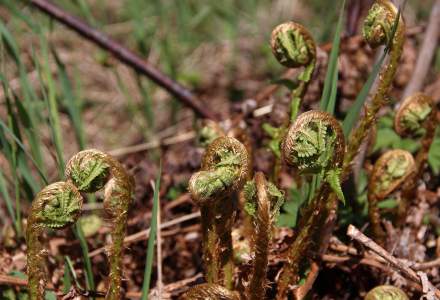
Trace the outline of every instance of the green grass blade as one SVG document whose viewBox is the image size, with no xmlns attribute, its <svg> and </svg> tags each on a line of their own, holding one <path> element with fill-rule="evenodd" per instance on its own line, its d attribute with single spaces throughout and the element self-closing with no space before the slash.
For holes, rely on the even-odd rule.
<svg viewBox="0 0 440 300">
<path fill-rule="evenodd" d="M 91 261 L 89 255 L 89 251 L 86 239 L 85 238 L 83 231 L 79 223 L 78 222 L 75 224 L 75 228 L 74 232 L 77 239 L 79 240 L 84 262 L 86 277 L 86 283 L 87 289 L 91 290 L 95 290 L 95 284 L 92 270 L 92 266 Z"/>
<path fill-rule="evenodd" d="M 63 280 L 62 278 L 63 284 L 63 293 L 66 294 L 68 293 L 71 288 L 72 284 L 72 277 L 70 271 L 70 265 L 67 259 L 69 258 L 66 255 L 65 257 L 64 269 Z"/>
<path fill-rule="evenodd" d="M 362 108 L 365 102 L 368 97 L 369 92 L 374 82 L 378 75 L 387 55 L 390 50 L 391 44 L 393 40 L 397 30 L 401 14 L 401 10 L 400 6 L 397 15 L 393 25 L 391 37 L 388 43 L 385 48 L 383 53 L 379 60 L 376 62 L 366 82 L 362 88 L 360 92 L 356 98 L 354 103 L 347 114 L 343 122 L 343 129 L 344 135 L 347 139 L 349 135 L 354 126 Z"/>
<path fill-rule="evenodd" d="M 14 209 L 12 204 L 12 200 L 8 192 L 5 178 L 1 170 L 0 171 L 0 192 L 4 199 L 7 210 L 12 221 L 14 225 L 16 232 L 19 232 L 20 227 L 17 227 L 15 214 Z"/>
<path fill-rule="evenodd" d="M 44 34 L 40 34 L 40 44 L 43 63 L 37 64 L 41 81 L 45 83 L 47 90 L 47 92 L 43 86 L 42 90 L 49 113 L 49 122 L 53 140 L 55 147 L 56 152 L 57 162 L 59 173 L 60 178 L 64 176 L 64 167 L 63 144 L 62 134 L 59 116 L 58 105 L 56 97 L 56 87 L 54 79 L 51 70 L 50 66 L 49 57 L 48 42 L 44 36 Z"/>
<path fill-rule="evenodd" d="M 14 140 L 24 153 L 32 162 L 36 168 L 40 176 L 46 185 L 48 184 L 48 181 L 45 175 L 42 171 L 43 170 L 39 169 L 38 165 L 35 161 L 30 153 L 28 152 L 23 144 L 14 134 L 2 120 L 0 118 L 0 125 L 1 129 L 10 135 L 13 140 Z"/>
<path fill-rule="evenodd" d="M 157 220 L 158 208 L 160 204 L 159 194 L 160 190 L 160 182 L 162 170 L 161 165 L 156 179 L 153 198 L 153 208 L 152 212 L 150 229 L 150 233 L 148 241 L 146 263 L 145 267 L 144 278 L 142 288 L 142 293 L 141 300 L 147 300 L 148 298 L 150 286 L 152 270 L 154 254 L 154 246 L 156 238 L 157 228 Z"/>
<path fill-rule="evenodd" d="M 83 150 L 86 146 L 86 142 L 85 133 L 83 128 L 83 124 L 81 116 L 81 105 L 80 100 L 77 96 L 70 80 L 68 77 L 65 65 L 63 63 L 55 51 L 53 53 L 57 66 L 58 74 L 62 89 L 64 98 L 63 96 L 64 103 L 66 107 L 75 132 L 76 139 L 80 149 Z"/>
<path fill-rule="evenodd" d="M 337 87 L 338 79 L 338 59 L 340 47 L 340 37 L 342 29 L 344 18 L 345 0 L 343 0 L 339 18 L 337 26 L 335 32 L 327 70 L 323 91 L 320 103 L 320 109 L 329 113 L 332 114 L 334 113 L 336 102 Z"/>
<path fill-rule="evenodd" d="M 362 108 L 369 95 L 369 92 L 376 78 L 379 73 L 385 59 L 386 53 L 384 52 L 380 59 L 376 63 L 373 67 L 373 69 L 368 78 L 366 82 L 357 96 L 354 103 L 350 108 L 344 120 L 342 125 L 345 138 L 349 138 L 348 137 L 356 122 L 359 117 Z"/>
</svg>

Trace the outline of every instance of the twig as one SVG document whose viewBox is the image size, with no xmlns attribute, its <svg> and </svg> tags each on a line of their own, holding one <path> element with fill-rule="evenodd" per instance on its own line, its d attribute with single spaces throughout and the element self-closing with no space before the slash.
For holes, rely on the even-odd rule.
<svg viewBox="0 0 440 300">
<path fill-rule="evenodd" d="M 308 293 L 312 288 L 315 281 L 319 273 L 319 266 L 316 262 L 312 262 L 310 267 L 310 271 L 308 274 L 304 284 L 297 288 L 293 293 L 296 300 L 301 300 L 305 298 Z"/>
<path fill-rule="evenodd" d="M 414 270 L 409 267 L 403 262 L 390 254 L 384 249 L 373 241 L 352 225 L 349 225 L 347 232 L 348 236 L 357 241 L 387 261 L 395 269 L 399 271 L 408 279 L 418 284 L 422 285 L 424 291 L 425 289 L 426 283 Z M 428 281 L 428 288 L 435 293 L 436 297 L 440 298 L 440 291 L 436 288 Z"/>
<path fill-rule="evenodd" d="M 177 83 L 136 54 L 127 48 L 118 43 L 102 32 L 93 28 L 78 18 L 69 14 L 54 4 L 47 0 L 30 0 L 31 4 L 38 9 L 76 32 L 86 39 L 94 43 L 103 49 L 111 53 L 119 60 L 123 63 L 131 67 L 138 72 L 146 76 L 173 95 L 184 104 L 193 109 L 195 113 L 202 117 L 210 119 L 216 120 L 217 116 L 205 106 L 201 104 L 200 100 L 195 97 L 188 89 Z"/>
<path fill-rule="evenodd" d="M 189 132 L 166 138 L 162 140 L 158 140 L 140 144 L 126 147 L 108 151 L 109 154 L 113 156 L 121 156 L 138 152 L 144 151 L 162 146 L 167 146 L 188 141 L 192 140 L 196 137 L 196 133 L 193 131 L 189 131 Z"/>
<path fill-rule="evenodd" d="M 181 217 L 168 222 L 163 223 L 159 228 L 161 230 L 181 223 L 190 220 L 200 217 L 200 212 L 195 212 Z M 124 239 L 124 246 L 126 246 L 132 243 L 139 241 L 148 239 L 150 231 L 150 228 L 147 229 L 128 236 Z M 105 247 L 101 247 L 89 253 L 89 257 L 92 257 L 100 254 L 104 252 L 105 251 Z"/>
<path fill-rule="evenodd" d="M 425 79 L 431 66 L 431 63 L 435 53 L 438 42 L 440 31 L 440 0 L 437 0 L 433 5 L 429 21 L 421 48 L 420 49 L 414 71 L 412 72 L 412 76 L 404 91 L 402 98 L 402 100 L 416 92 L 421 91 Z"/>
</svg>

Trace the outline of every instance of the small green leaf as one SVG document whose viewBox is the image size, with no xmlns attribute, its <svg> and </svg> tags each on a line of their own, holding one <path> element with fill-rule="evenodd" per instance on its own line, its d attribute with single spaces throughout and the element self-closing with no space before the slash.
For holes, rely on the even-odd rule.
<svg viewBox="0 0 440 300">
<path fill-rule="evenodd" d="M 392 198 L 388 199 L 386 199 L 378 203 L 378 208 L 383 209 L 392 209 L 397 207 L 398 205 L 397 200 Z"/>
<path fill-rule="evenodd" d="M 439 175 L 440 173 L 440 137 L 437 135 L 432 144 L 428 155 L 428 163 L 435 175 Z"/>
</svg>

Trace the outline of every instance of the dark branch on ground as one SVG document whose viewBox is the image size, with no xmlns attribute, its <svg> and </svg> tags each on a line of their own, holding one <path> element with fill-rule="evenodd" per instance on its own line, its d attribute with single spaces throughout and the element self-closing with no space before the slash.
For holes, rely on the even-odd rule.
<svg viewBox="0 0 440 300">
<path fill-rule="evenodd" d="M 30 0 L 31 4 L 42 12 L 48 15 L 76 32 L 88 40 L 114 55 L 118 60 L 134 69 L 138 72 L 146 76 L 173 95 L 185 105 L 189 107 L 200 117 L 216 120 L 217 116 L 205 106 L 202 105 L 199 99 L 195 96 L 185 87 L 173 80 L 133 52 L 122 45 L 113 40 L 107 35 L 100 31 L 93 28 L 78 18 L 69 14 L 59 7 L 46 0 Z"/>
</svg>

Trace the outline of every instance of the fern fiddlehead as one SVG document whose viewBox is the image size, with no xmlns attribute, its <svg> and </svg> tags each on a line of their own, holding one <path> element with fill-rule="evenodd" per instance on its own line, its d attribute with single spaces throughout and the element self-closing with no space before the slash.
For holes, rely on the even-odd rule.
<svg viewBox="0 0 440 300">
<path fill-rule="evenodd" d="M 272 51 L 279 63 L 289 68 L 295 68 L 304 67 L 304 71 L 298 76 L 299 84 L 292 92 L 292 104 L 295 100 L 300 101 L 306 91 L 316 65 L 316 45 L 312 36 L 305 27 L 295 22 L 289 22 L 278 25 L 273 31 L 271 37 L 271 45 Z M 296 106 L 291 106 L 291 119 L 294 120 L 298 111 L 299 102 L 294 105 Z"/>
<path fill-rule="evenodd" d="M 43 300 L 47 281 L 47 273 L 45 261 L 46 253 L 41 239 L 44 229 L 48 228 L 57 229 L 63 228 L 72 224 L 78 219 L 81 210 L 83 199 L 76 187 L 69 182 L 57 182 L 46 187 L 38 193 L 32 204 L 31 211 L 29 216 L 26 234 L 27 250 L 27 265 L 29 296 L 31 300 Z"/>
<path fill-rule="evenodd" d="M 305 27 L 295 22 L 287 22 L 277 26 L 273 31 L 271 37 L 271 47 L 274 55 L 280 64 L 289 68 L 295 68 L 304 67 L 304 69 L 298 76 L 298 86 L 291 91 L 290 112 L 289 120 L 285 124 L 279 128 L 275 128 L 268 124 L 263 124 L 263 128 L 267 134 L 271 137 L 269 147 L 276 157 L 274 175 L 274 180 L 276 183 L 281 166 L 280 157 L 280 145 L 289 123 L 294 121 L 297 116 L 302 99 L 311 80 L 316 64 L 316 45 L 312 36 Z"/>
<path fill-rule="evenodd" d="M 220 284 L 224 283 L 227 288 L 232 288 L 232 283 L 233 263 L 231 231 L 235 208 L 234 202 L 231 198 L 233 192 L 238 191 L 243 185 L 247 179 L 250 168 L 249 158 L 245 147 L 236 139 L 229 137 L 220 137 L 213 141 L 207 148 L 202 161 L 201 171 L 194 174 L 189 181 L 189 188 L 193 201 L 200 207 L 202 222 L 202 238 L 203 258 L 206 270 L 206 279 L 208 283 Z"/>
<path fill-rule="evenodd" d="M 87 193 L 94 193 L 104 188 L 104 208 L 106 212 L 113 220 L 111 236 L 112 242 L 109 253 L 109 262 L 110 266 L 109 281 L 109 286 L 106 299 L 115 300 L 121 298 L 121 282 L 122 276 L 123 242 L 125 233 L 128 214 L 128 210 L 132 200 L 134 189 L 134 180 L 126 171 L 122 165 L 110 155 L 95 149 L 80 151 L 68 161 L 66 169 L 66 178 L 70 181 L 77 187 L 79 191 Z"/>
<path fill-rule="evenodd" d="M 237 292 L 231 291 L 217 284 L 212 284 L 206 283 L 208 284 L 201 284 L 193 287 L 184 294 L 181 298 L 183 300 L 240 300 L 239 294 Z"/>
<path fill-rule="evenodd" d="M 252 234 L 253 244 L 253 264 L 250 282 L 246 290 L 246 299 L 253 300 L 261 300 L 265 299 L 266 289 L 267 283 L 266 276 L 268 265 L 268 257 L 272 230 L 275 219 L 284 200 L 284 196 L 275 185 L 267 181 L 263 173 L 257 172 L 252 181 L 248 181 L 243 189 L 247 203 L 248 210 L 254 221 L 254 233 Z"/>
<path fill-rule="evenodd" d="M 367 293 L 365 300 L 409 300 L 409 297 L 400 289 L 396 287 L 387 285 L 383 285 L 381 286 L 377 286 Z"/>
<path fill-rule="evenodd" d="M 410 136 L 416 138 L 422 136 L 421 141 L 421 147 L 417 153 L 415 158 L 416 172 L 404 183 L 402 190 L 402 200 L 399 207 L 399 220 L 402 221 L 406 215 L 406 212 L 411 200 L 415 198 L 417 183 L 424 171 L 430 147 L 434 139 L 437 122 L 437 110 L 432 98 L 422 93 L 417 93 L 406 98 L 401 105 L 398 110 L 395 117 L 394 126 L 397 133 L 402 136 Z"/>
<path fill-rule="evenodd" d="M 354 130 L 351 135 L 348 143 L 346 156 L 344 162 L 343 175 L 344 179 L 350 173 L 351 164 L 368 132 L 375 120 L 378 112 L 386 103 L 387 95 L 394 79 L 402 52 L 405 38 L 405 26 L 403 20 L 399 15 L 398 10 L 390 0 L 377 0 L 370 9 L 368 15 L 364 21 L 363 32 L 364 38 L 370 46 L 374 48 L 380 45 L 386 45 L 390 47 L 389 61 L 379 74 L 380 79 L 376 90 L 370 104 L 366 107 L 365 112 L 359 124 Z"/>
<path fill-rule="evenodd" d="M 407 151 L 397 149 L 388 151 L 381 156 L 374 165 L 373 171 L 369 181 L 368 189 L 369 215 L 373 233 L 377 240 L 382 244 L 383 244 L 386 235 L 381 226 L 381 221 L 378 203 L 381 200 L 385 199 L 388 195 L 394 191 L 400 186 L 416 171 L 413 156 Z"/>
<path fill-rule="evenodd" d="M 316 111 L 311 111 L 301 114 L 298 118 L 290 127 L 282 145 L 283 157 L 287 163 L 303 174 L 314 174 L 319 176 L 323 182 L 312 200 L 305 209 L 300 221 L 296 238 L 287 251 L 287 260 L 281 271 L 278 282 L 277 299 L 286 299 L 289 285 L 297 283 L 301 269 L 306 261 L 307 254 L 311 249 L 326 217 L 326 205 L 329 195 L 333 190 L 340 200 L 345 200 L 340 185 L 340 174 L 344 157 L 345 145 L 342 129 L 337 120 L 327 113 Z"/>
</svg>

